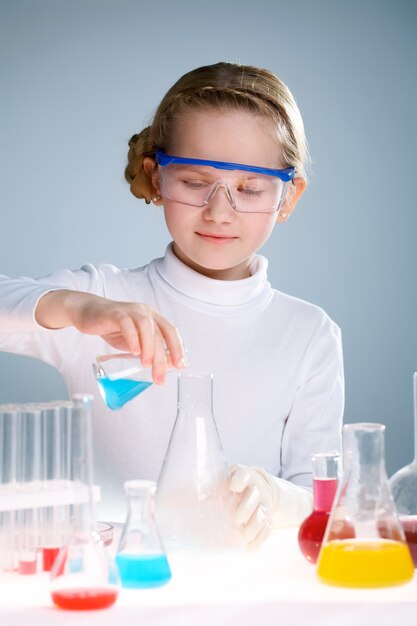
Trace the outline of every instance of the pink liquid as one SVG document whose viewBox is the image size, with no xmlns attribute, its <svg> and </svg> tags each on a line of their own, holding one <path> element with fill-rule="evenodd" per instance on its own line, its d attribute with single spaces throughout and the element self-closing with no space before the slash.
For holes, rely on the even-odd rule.
<svg viewBox="0 0 417 626">
<path fill-rule="evenodd" d="M 24 575 L 31 575 L 36 574 L 37 566 L 36 560 L 32 560 L 28 561 L 20 560 L 19 562 L 19 566 L 18 570 L 19 574 Z"/>
<path fill-rule="evenodd" d="M 118 594 L 116 589 L 78 589 L 55 591 L 51 593 L 53 602 L 60 608 L 68 610 L 90 610 L 103 609 L 109 607 L 115 603 Z"/>
<path fill-rule="evenodd" d="M 308 561 L 312 563 L 316 563 L 326 528 L 337 487 L 337 478 L 332 479 L 314 479 L 313 483 L 314 505 L 314 509 L 310 516 L 307 517 L 301 525 L 298 534 L 298 541 L 301 552 Z"/>
<path fill-rule="evenodd" d="M 400 516 L 400 521 L 403 527 L 408 545 L 415 567 L 417 567 L 417 516 Z"/>
</svg>

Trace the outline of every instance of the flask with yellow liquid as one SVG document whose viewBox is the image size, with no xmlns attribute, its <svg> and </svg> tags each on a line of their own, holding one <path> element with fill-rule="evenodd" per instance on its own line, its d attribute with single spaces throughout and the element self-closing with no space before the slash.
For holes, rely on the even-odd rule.
<svg viewBox="0 0 417 626">
<path fill-rule="evenodd" d="M 344 465 L 342 478 L 335 499 L 318 559 L 317 572 L 319 579 L 324 583 L 346 587 L 383 587 L 401 584 L 410 581 L 414 572 L 413 562 L 405 538 L 404 532 L 398 518 L 385 469 L 384 438 L 385 425 L 374 423 L 345 424 L 343 431 Z"/>
</svg>

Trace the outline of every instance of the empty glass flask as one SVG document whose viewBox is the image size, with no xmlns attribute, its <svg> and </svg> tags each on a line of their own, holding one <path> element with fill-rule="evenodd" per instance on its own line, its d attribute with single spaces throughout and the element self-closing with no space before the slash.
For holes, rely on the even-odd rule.
<svg viewBox="0 0 417 626">
<path fill-rule="evenodd" d="M 417 371 L 413 375 L 414 417 L 414 460 L 409 464 L 397 471 L 390 479 L 390 486 L 393 494 L 400 520 L 404 530 L 406 539 L 412 556 L 415 567 L 417 567 Z"/>
<path fill-rule="evenodd" d="M 413 577 L 414 567 L 401 524 L 398 519 L 394 502 L 389 486 L 385 468 L 384 437 L 385 426 L 377 423 L 358 423 L 345 425 L 343 431 L 343 475 L 336 495 L 318 559 L 317 572 L 319 579 L 323 582 L 334 585 L 350 587 L 381 587 L 399 584 L 409 581 Z"/>
<path fill-rule="evenodd" d="M 213 376 L 209 374 L 180 373 L 178 377 L 178 409 L 176 419 L 158 481 L 155 508 L 156 520 L 167 551 L 207 550 L 211 552 L 238 548 L 242 546 L 240 533 L 231 516 L 234 495 L 228 489 L 228 468 L 221 444 L 212 409 Z"/>
<path fill-rule="evenodd" d="M 125 482 L 125 491 L 127 496 L 128 514 L 121 536 L 117 552 L 116 561 L 119 571 L 123 587 L 132 588 L 156 587 L 167 583 L 171 578 L 171 572 L 165 552 L 155 521 L 153 513 L 153 499 L 156 486 L 154 482 L 146 480 L 133 480 Z"/>
</svg>

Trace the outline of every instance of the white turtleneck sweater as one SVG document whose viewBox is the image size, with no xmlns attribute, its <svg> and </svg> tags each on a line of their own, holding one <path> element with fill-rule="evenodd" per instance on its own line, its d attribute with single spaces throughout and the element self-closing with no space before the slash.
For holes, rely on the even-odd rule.
<svg viewBox="0 0 417 626">
<path fill-rule="evenodd" d="M 176 376 L 168 376 L 164 386 L 152 386 L 116 413 L 108 409 L 99 395 L 92 368 L 96 355 L 114 351 L 99 337 L 83 334 L 74 329 L 47 330 L 35 323 L 34 312 L 39 298 L 52 289 L 62 288 L 89 292 L 114 300 L 143 302 L 152 306 L 179 328 L 191 367 L 214 374 L 214 414 L 228 464 L 259 465 L 270 473 L 304 487 L 312 487 L 310 453 L 340 449 L 341 427 L 344 400 L 342 351 L 339 327 L 318 307 L 272 289 L 267 279 L 267 259 L 254 255 L 250 278 L 234 281 L 220 281 L 203 276 L 182 263 L 168 246 L 165 256 L 134 270 L 119 269 L 112 265 L 85 265 L 78 271 L 63 270 L 40 279 L 0 277 L 0 350 L 36 357 L 57 368 L 63 377 L 69 393 L 90 393 L 95 395 L 93 420 L 95 477 L 102 490 L 101 518 L 123 520 L 125 513 L 123 480 L 137 478 L 157 479 L 166 450 L 176 414 Z"/>
</svg>

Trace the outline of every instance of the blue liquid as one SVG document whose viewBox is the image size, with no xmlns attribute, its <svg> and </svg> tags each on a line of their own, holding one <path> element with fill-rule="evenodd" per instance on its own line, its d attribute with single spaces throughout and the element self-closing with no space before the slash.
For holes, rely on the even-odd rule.
<svg viewBox="0 0 417 626">
<path fill-rule="evenodd" d="M 103 377 L 101 378 L 97 378 L 97 382 L 107 405 L 111 410 L 116 410 L 122 407 L 131 400 L 148 388 L 153 382 L 139 381 L 124 378 L 112 380 L 107 377 Z"/>
<path fill-rule="evenodd" d="M 116 558 L 116 563 L 118 567 L 123 588 L 146 588 L 159 586 L 168 582 L 171 577 L 171 571 L 166 556 L 163 554 L 140 556 L 119 554 Z"/>
</svg>

